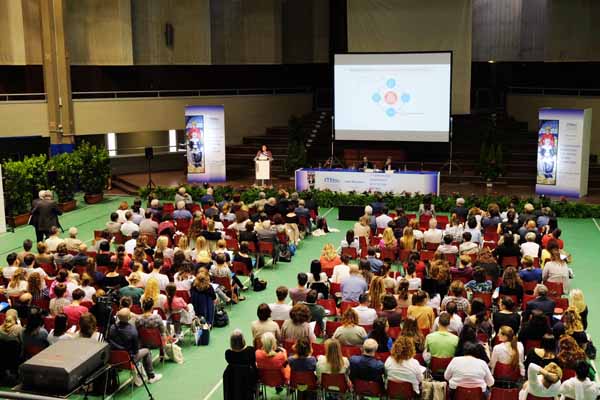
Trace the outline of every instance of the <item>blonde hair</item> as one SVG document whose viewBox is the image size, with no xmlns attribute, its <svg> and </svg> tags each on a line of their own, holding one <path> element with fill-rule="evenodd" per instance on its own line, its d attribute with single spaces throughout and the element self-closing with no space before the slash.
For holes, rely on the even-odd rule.
<svg viewBox="0 0 600 400">
<path fill-rule="evenodd" d="M 167 236 L 162 235 L 158 237 L 156 243 L 156 252 L 161 252 L 169 247 L 168 246 L 169 241 Z"/>
<path fill-rule="evenodd" d="M 371 303 L 371 307 L 377 311 L 381 310 L 382 297 L 386 294 L 384 282 L 384 278 L 380 276 L 377 276 L 372 279 L 369 289 L 369 294 Z"/>
<path fill-rule="evenodd" d="M 22 268 L 17 268 L 14 272 L 14 274 L 10 281 L 8 285 L 9 288 L 18 288 L 20 284 L 20 281 L 25 280 L 25 276 L 26 274 L 24 269 Z"/>
<path fill-rule="evenodd" d="M 146 283 L 146 284 L 144 292 L 144 298 L 152 298 L 154 302 L 155 307 L 158 307 L 159 301 L 159 297 L 160 293 L 159 284 L 158 280 L 155 278 L 149 278 Z"/>
<path fill-rule="evenodd" d="M 406 226 L 403 230 L 403 234 L 401 238 L 400 239 L 401 246 L 403 249 L 407 249 L 412 250 L 414 246 L 415 240 L 413 233 L 413 228 L 409 226 Z"/>
<path fill-rule="evenodd" d="M 382 237 L 385 247 L 393 247 L 395 244 L 396 239 L 395 238 L 392 228 L 388 227 L 384 229 Z"/>
<path fill-rule="evenodd" d="M 341 350 L 341 346 L 339 341 L 335 339 L 327 339 L 324 344 L 325 350 L 325 356 L 328 363 L 333 374 L 338 373 L 341 371 L 343 364 L 343 358 Z"/>
<path fill-rule="evenodd" d="M 585 311 L 587 307 L 584 296 L 583 292 L 579 289 L 572 289 L 569 294 L 569 308 L 574 307 L 579 314 L 580 314 Z"/>
<path fill-rule="evenodd" d="M 569 335 L 571 335 L 575 332 L 579 332 L 584 330 L 582 321 L 580 316 L 575 307 L 569 307 L 565 312 L 563 316 L 563 323 L 565 328 L 565 332 Z"/>
<path fill-rule="evenodd" d="M 6 311 L 5 315 L 5 319 L 4 323 L 0 326 L 0 331 L 4 332 L 5 333 L 9 333 L 12 328 L 17 325 L 18 321 L 18 314 L 16 310 L 14 309 L 10 309 Z"/>
<path fill-rule="evenodd" d="M 519 362 L 519 357 L 517 341 L 517 337 L 514 333 L 513 329 L 508 326 L 501 326 L 499 333 L 507 338 L 507 343 L 509 343 L 511 348 L 511 359 L 510 364 L 512 368 L 518 368 Z"/>
<path fill-rule="evenodd" d="M 129 275 L 128 280 L 130 284 L 133 284 L 138 283 L 141 281 L 141 277 L 139 273 L 137 272 L 133 272 Z M 150 278 L 153 279 L 155 278 Z"/>
<path fill-rule="evenodd" d="M 337 257 L 337 253 L 335 247 L 330 243 L 328 243 L 324 245 L 322 252 L 322 256 L 328 260 L 331 261 L 333 260 Z"/>
<path fill-rule="evenodd" d="M 187 250 L 189 247 L 189 243 L 188 238 L 186 235 L 182 235 L 179 239 L 177 245 L 179 249 L 183 250 Z"/>
<path fill-rule="evenodd" d="M 261 337 L 262 346 L 262 350 L 265 352 L 268 357 L 272 357 L 276 355 L 277 345 L 277 341 L 275 337 L 272 332 L 265 332 Z"/>
</svg>

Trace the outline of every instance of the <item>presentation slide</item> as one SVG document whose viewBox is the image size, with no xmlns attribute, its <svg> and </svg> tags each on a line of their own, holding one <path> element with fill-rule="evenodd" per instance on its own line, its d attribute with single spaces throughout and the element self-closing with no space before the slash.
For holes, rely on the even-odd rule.
<svg viewBox="0 0 600 400">
<path fill-rule="evenodd" d="M 334 118 L 336 140 L 416 141 L 433 142 L 445 142 L 449 141 L 451 92 L 451 69 L 452 57 L 451 52 L 439 52 L 435 53 L 376 53 L 336 54 L 334 58 Z"/>
</svg>

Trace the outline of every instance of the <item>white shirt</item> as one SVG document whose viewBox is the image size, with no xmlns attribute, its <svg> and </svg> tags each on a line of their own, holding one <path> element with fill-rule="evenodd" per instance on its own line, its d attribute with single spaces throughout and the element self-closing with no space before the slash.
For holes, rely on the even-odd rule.
<svg viewBox="0 0 600 400">
<path fill-rule="evenodd" d="M 463 322 L 461 318 L 458 314 L 453 314 L 448 327 L 448 331 L 455 334 L 459 336 L 462 330 L 463 326 Z M 431 330 L 433 331 L 437 331 L 438 330 L 439 322 L 439 317 L 435 317 L 437 318 L 435 319 Z"/>
<path fill-rule="evenodd" d="M 124 243 L 125 251 L 128 254 L 133 254 L 136 246 L 137 240 L 135 239 L 129 239 Z"/>
<path fill-rule="evenodd" d="M 326 274 L 327 273 L 321 272 L 319 276 L 320 280 L 319 282 L 326 284 L 328 284 L 328 278 Z M 307 279 L 308 277 L 307 284 L 309 285 L 315 282 L 315 280 L 313 274 L 309 272 L 308 274 L 307 272 Z"/>
<path fill-rule="evenodd" d="M 333 271 L 331 281 L 335 283 L 341 283 L 343 279 L 347 278 L 350 274 L 350 267 L 347 265 L 343 264 L 339 264 L 333 268 Z"/>
<path fill-rule="evenodd" d="M 417 290 L 421 289 L 422 282 L 420 278 L 416 277 L 408 279 L 409 285 L 408 291 Z M 405 278 L 401 276 L 399 276 L 396 280 L 398 284 Z"/>
<path fill-rule="evenodd" d="M 388 380 L 396 382 L 407 382 L 412 384 L 414 392 L 418 394 L 420 393 L 420 384 L 424 378 L 424 371 L 427 369 L 421 365 L 416 359 L 412 358 L 408 360 L 404 360 L 397 362 L 393 357 L 389 356 L 384 364 L 386 373 Z"/>
<path fill-rule="evenodd" d="M 52 252 L 56 252 L 57 246 L 65 241 L 61 238 L 57 236 L 50 236 L 50 237 L 46 239 L 45 244 L 47 245 L 48 251 Z"/>
<path fill-rule="evenodd" d="M 177 290 L 184 290 L 189 291 L 195 278 L 192 274 L 186 279 L 179 279 L 179 272 L 176 272 L 173 278 Z"/>
<path fill-rule="evenodd" d="M 509 364 L 511 363 L 512 353 L 512 348 L 509 342 L 503 342 L 505 343 L 500 343 L 493 347 L 492 354 L 490 360 L 490 367 L 492 371 L 494 370 L 496 363 Z M 524 348 L 522 342 L 517 342 L 518 355 L 519 363 L 520 375 L 523 376 L 525 375 L 524 360 Z"/>
<path fill-rule="evenodd" d="M 528 373 L 528 383 L 526 388 L 524 387 L 519 393 L 519 400 L 526 400 L 528 393 L 538 397 L 555 397 L 560 394 L 561 382 L 559 380 L 546 389 L 543 383 L 544 379 L 543 375 L 539 375 L 538 372 L 543 368 L 533 363 L 531 363 L 528 368 L 527 375 Z"/>
<path fill-rule="evenodd" d="M 167 275 L 162 274 L 154 271 L 147 275 L 145 282 L 144 280 L 144 286 L 150 278 L 156 278 L 159 284 L 159 290 L 164 291 L 166 290 L 166 287 L 169 283 L 169 279 Z"/>
<path fill-rule="evenodd" d="M 79 288 L 84 291 L 85 295 L 83 299 L 81 300 L 88 301 L 92 301 L 92 296 L 96 293 L 96 289 L 92 286 L 81 287 L 81 285 Z"/>
<path fill-rule="evenodd" d="M 547 261 L 544 266 L 542 273 L 542 277 L 543 281 L 557 282 L 561 282 L 563 285 L 563 291 L 568 294 L 569 288 L 569 269 L 566 263 L 564 263 L 553 261 Z"/>
<path fill-rule="evenodd" d="M 376 222 L 377 228 L 382 229 L 384 229 L 388 227 L 388 223 L 394 219 L 390 217 L 390 216 L 386 214 L 383 214 L 377 217 L 376 218 Z"/>
<path fill-rule="evenodd" d="M 417 229 L 413 230 L 413 235 L 416 241 L 422 241 L 424 237 L 424 233 L 420 230 Z"/>
<path fill-rule="evenodd" d="M 53 344 L 59 341 L 65 340 L 69 340 L 74 339 L 70 334 L 66 332 L 62 335 L 58 337 L 54 336 L 54 329 L 52 329 L 48 335 L 47 338 L 48 343 L 52 345 Z"/>
<path fill-rule="evenodd" d="M 596 383 L 587 378 L 582 382 L 575 377 L 569 379 L 562 383 L 560 390 L 561 396 L 561 400 L 565 400 L 567 397 L 572 399 L 579 400 L 595 400 L 600 394 L 598 386 Z"/>
<path fill-rule="evenodd" d="M 540 246 L 537 243 L 533 242 L 526 242 L 522 244 L 521 245 L 521 254 L 524 256 L 530 256 L 533 258 L 538 258 L 539 256 L 539 250 Z"/>
<path fill-rule="evenodd" d="M 139 232 L 139 226 L 132 221 L 127 221 L 121 225 L 121 232 L 123 235 L 128 237 L 132 235 L 133 232 Z"/>
<path fill-rule="evenodd" d="M 377 318 L 377 313 L 375 309 L 360 305 L 353 308 L 358 314 L 358 325 L 372 325 Z"/>
<path fill-rule="evenodd" d="M 284 304 L 274 303 L 273 304 L 269 304 L 269 306 L 271 310 L 271 319 L 274 320 L 285 320 L 290 319 L 289 313 L 292 307 L 292 306 L 288 304 Z"/>
<path fill-rule="evenodd" d="M 42 289 L 47 287 L 46 286 L 45 279 L 47 276 L 46 272 L 40 267 L 35 267 L 37 268 L 26 268 L 27 277 L 29 277 L 30 274 L 34 272 L 37 272 L 40 276 L 42 285 Z"/>
<path fill-rule="evenodd" d="M 471 254 L 478 253 L 479 249 L 479 245 L 477 243 L 471 242 L 463 242 L 459 247 L 459 252 L 461 255 L 464 254 Z"/>
<path fill-rule="evenodd" d="M 484 391 L 486 391 L 487 387 L 494 385 L 494 379 L 487 364 L 481 360 L 471 356 L 461 356 L 457 357 L 454 357 L 448 366 L 444 374 L 445 380 L 449 382 L 449 386 L 451 389 L 455 389 L 460 386 L 470 388 L 480 387 Z"/>
<path fill-rule="evenodd" d="M 8 266 L 3 268 L 2 269 L 2 273 L 4 278 L 8 280 L 12 279 L 13 276 L 18 267 L 12 266 Z"/>
<path fill-rule="evenodd" d="M 425 243 L 441 243 L 443 238 L 443 231 L 439 229 L 429 229 L 423 233 L 423 239 Z"/>
</svg>

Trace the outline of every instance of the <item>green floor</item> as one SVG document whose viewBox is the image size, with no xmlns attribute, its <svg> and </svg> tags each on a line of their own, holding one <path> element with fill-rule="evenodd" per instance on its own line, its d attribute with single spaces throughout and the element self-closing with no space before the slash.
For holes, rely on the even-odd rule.
<svg viewBox="0 0 600 400">
<path fill-rule="evenodd" d="M 232 329 L 239 328 L 244 332 L 247 338 L 251 339 L 250 322 L 256 319 L 256 307 L 263 302 L 269 303 L 274 301 L 274 289 L 280 285 L 293 286 L 297 272 L 309 270 L 310 260 L 319 257 L 321 249 L 325 243 L 330 242 L 337 246 L 354 222 L 337 220 L 337 209 L 325 209 L 320 212 L 326 216 L 330 227 L 341 230 L 321 237 L 308 238 L 300 244 L 296 255 L 291 263 L 278 263 L 275 268 L 269 267 L 259 271 L 259 276 L 269 282 L 267 290 L 257 293 L 251 291 L 247 292 L 248 299 L 228 310 L 231 324 L 225 328 L 215 328 L 211 333 L 210 346 L 202 347 L 184 346 L 183 351 L 186 362 L 182 365 L 167 363 L 163 366 L 157 364 L 157 371 L 163 373 L 163 380 L 149 387 L 156 399 L 180 398 L 186 396 L 195 399 L 222 399 L 221 375 L 225 367 L 224 352 L 228 345 L 228 337 Z M 600 254 L 600 230 L 591 219 L 561 219 L 560 224 L 563 229 L 566 248 L 573 253 L 575 278 L 572 286 L 583 289 L 592 314 L 600 303 L 600 291 L 597 283 L 600 276 L 600 270 L 596 270 L 595 262 Z M 80 239 L 91 242 L 94 229 L 101 229 L 107 220 L 110 213 L 115 210 L 121 200 L 132 198 L 115 196 L 106 198 L 101 204 L 92 206 L 84 205 L 81 201 L 78 209 L 61 217 L 61 222 L 65 230 L 72 226 L 78 226 Z M 12 251 L 19 251 L 23 239 L 35 237 L 32 227 L 20 227 L 13 233 L 0 234 L 0 265 L 3 265 L 6 254 Z M 596 342 L 600 343 L 600 321 L 590 317 L 589 330 Z M 134 390 L 134 399 L 146 399 L 147 395 L 142 387 Z M 117 398 L 131 398 L 129 390 L 123 390 Z"/>
</svg>

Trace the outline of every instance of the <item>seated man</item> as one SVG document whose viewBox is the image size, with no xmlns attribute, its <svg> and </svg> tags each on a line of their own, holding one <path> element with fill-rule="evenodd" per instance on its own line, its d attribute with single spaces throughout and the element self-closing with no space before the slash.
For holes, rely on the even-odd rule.
<svg viewBox="0 0 600 400">
<path fill-rule="evenodd" d="M 186 220 L 192 219 L 192 215 L 190 211 L 186 209 L 186 205 L 185 201 L 181 200 L 176 203 L 177 211 L 176 209 L 173 213 L 173 218 L 176 219 L 188 219 Z"/>
<path fill-rule="evenodd" d="M 388 214 L 388 208 L 385 206 L 380 209 L 382 213 L 378 216 L 376 218 L 376 224 L 378 229 L 383 229 L 387 228 L 390 221 L 393 221 L 393 217 L 392 219 Z M 375 209 L 374 207 L 374 212 L 376 212 Z"/>
<path fill-rule="evenodd" d="M 452 318 L 448 312 L 442 312 L 438 319 L 438 330 L 427 335 L 425 342 L 425 350 L 423 354 L 425 360 L 428 361 L 433 357 L 438 358 L 447 358 L 454 357 L 459 340 L 458 336 L 449 332 L 449 326 Z"/>
<path fill-rule="evenodd" d="M 119 215 L 115 212 L 114 212 L 110 214 L 110 221 L 106 223 L 106 229 L 110 234 L 119 233 L 120 231 L 121 225 L 122 224 L 118 222 L 118 219 Z"/>
<path fill-rule="evenodd" d="M 358 316 L 359 325 L 372 325 L 377 318 L 377 313 L 375 309 L 369 307 L 370 303 L 369 298 L 369 294 L 364 293 L 359 296 L 359 306 L 352 308 L 357 312 Z"/>
<path fill-rule="evenodd" d="M 374 274 L 379 274 L 383 266 L 383 261 L 381 260 L 376 257 L 376 250 L 373 246 L 368 249 L 367 260 L 370 265 L 371 272 L 376 273 Z"/>
<path fill-rule="evenodd" d="M 544 314 L 548 316 L 552 316 L 556 305 L 555 301 L 548 297 L 548 288 L 544 285 L 538 285 L 534 291 L 534 295 L 536 295 L 536 298 L 526 303 L 526 309 L 523 315 L 523 320 L 528 320 L 530 315 L 531 311 L 536 309 L 541 310 Z"/>
<path fill-rule="evenodd" d="M 289 289 L 289 296 L 292 301 L 293 305 L 300 302 L 305 302 L 308 291 L 306 286 L 308 279 L 307 273 L 301 272 L 297 274 L 297 287 Z"/>
<path fill-rule="evenodd" d="M 175 195 L 174 200 L 176 204 L 180 201 L 184 201 L 184 204 L 193 204 L 193 200 L 190 194 L 186 192 L 186 188 L 184 187 L 180 187 Z"/>
<path fill-rule="evenodd" d="M 212 187 L 208 187 L 206 190 L 206 194 L 204 195 L 200 198 L 200 203 L 201 201 L 202 205 L 208 204 L 210 201 L 214 202 L 215 200 L 213 195 L 214 193 L 214 191 Z"/>
<path fill-rule="evenodd" d="M 145 214 L 145 218 L 140 222 L 139 227 L 140 234 L 146 234 L 155 235 L 157 234 L 159 225 L 157 221 L 153 220 L 153 215 L 150 210 L 146 210 Z"/>
<path fill-rule="evenodd" d="M 274 320 L 286 320 L 290 318 L 289 313 L 292 308 L 292 306 L 287 303 L 286 299 L 288 295 L 288 288 L 284 286 L 279 286 L 276 290 L 276 295 L 277 299 L 276 303 L 269 304 L 271 311 L 271 318 Z"/>
<path fill-rule="evenodd" d="M 458 248 L 454 245 L 452 244 L 453 240 L 453 236 L 449 234 L 446 234 L 443 238 L 443 244 L 438 245 L 437 252 L 444 254 L 457 254 L 458 252 Z"/>
<path fill-rule="evenodd" d="M 33 242 L 29 239 L 25 239 L 23 242 L 23 251 L 19 252 L 18 254 L 18 258 L 21 263 L 23 263 L 25 256 L 29 254 L 34 254 L 30 251 L 32 250 Z"/>
<path fill-rule="evenodd" d="M 76 227 L 71 227 L 68 231 L 69 235 L 70 236 L 63 241 L 67 244 L 67 249 L 70 251 L 77 251 L 82 242 L 81 240 L 77 238 L 78 231 Z"/>
<path fill-rule="evenodd" d="M 142 361 L 146 373 L 148 377 L 148 383 L 154 383 L 158 381 L 162 378 L 162 374 L 155 374 L 153 369 L 152 360 L 152 356 L 150 352 L 147 348 L 140 348 L 138 333 L 135 327 L 129 323 L 131 317 L 129 308 L 123 308 L 117 312 L 117 324 L 112 325 L 109 331 L 108 340 L 111 349 L 116 350 L 122 350 L 127 351 L 136 362 Z"/>
<path fill-rule="evenodd" d="M 359 301 L 360 295 L 368 290 L 368 286 L 364 278 L 360 275 L 358 266 L 353 264 L 350 267 L 350 274 L 347 278 L 343 279 L 341 283 L 342 301 Z"/>
<path fill-rule="evenodd" d="M 51 253 L 56 252 L 57 248 L 59 244 L 64 243 L 64 241 L 60 236 L 60 231 L 58 227 L 54 226 L 52 226 L 50 230 L 50 237 L 48 237 L 45 241 L 48 251 L 53 252 Z"/>
<path fill-rule="evenodd" d="M 443 231 L 437 228 L 437 221 L 434 217 L 429 220 L 429 229 L 423 233 L 423 239 L 424 243 L 440 244 L 443 239 Z"/>
<path fill-rule="evenodd" d="M 479 246 L 478 244 L 471 241 L 472 239 L 472 234 L 469 232 L 464 232 L 462 235 L 463 241 L 460 245 L 459 247 L 459 251 L 460 255 L 478 254 L 479 250 Z"/>
<path fill-rule="evenodd" d="M 133 232 L 139 232 L 139 226 L 133 222 L 133 214 L 131 211 L 127 211 L 125 214 L 126 221 L 121 225 L 120 230 L 122 234 L 126 237 L 128 237 L 132 236 Z"/>
<path fill-rule="evenodd" d="M 355 355 L 350 358 L 350 378 L 352 382 L 358 380 L 378 382 L 379 384 L 383 384 L 384 367 L 384 363 L 374 357 L 379 344 L 373 339 L 367 339 L 363 344 L 362 348 L 363 350 L 362 355 Z"/>
</svg>

